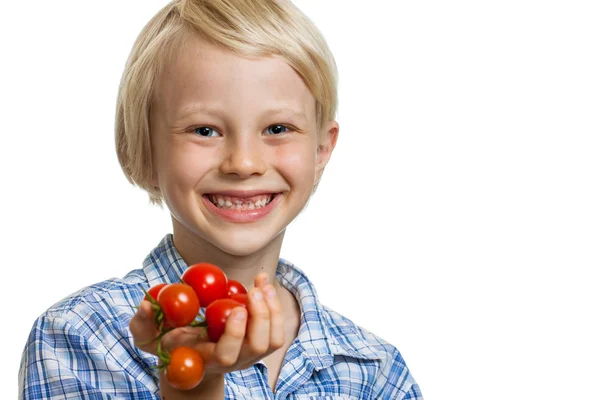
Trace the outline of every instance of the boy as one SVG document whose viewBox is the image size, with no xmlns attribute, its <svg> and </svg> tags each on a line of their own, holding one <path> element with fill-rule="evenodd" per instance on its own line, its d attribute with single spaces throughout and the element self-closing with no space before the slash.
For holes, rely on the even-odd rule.
<svg viewBox="0 0 600 400">
<path fill-rule="evenodd" d="M 291 2 L 271 0 L 175 0 L 162 9 L 146 26 L 135 43 L 120 85 L 116 119 L 116 144 L 119 161 L 128 179 L 148 192 L 152 203 L 168 205 L 174 228 L 146 258 L 142 269 L 134 270 L 121 279 L 113 279 L 85 288 L 53 306 L 36 321 L 23 355 L 20 373 L 20 396 L 24 398 L 249 399 L 421 399 L 421 393 L 397 349 L 319 303 L 313 286 L 301 270 L 279 256 L 286 227 L 303 209 L 314 192 L 335 146 L 339 128 L 334 119 L 337 106 L 335 63 L 324 39 L 310 21 Z M 200 262 L 214 263 L 249 289 L 248 310 L 237 307 L 227 321 L 225 332 L 216 344 L 198 338 L 198 328 L 177 328 L 163 337 L 161 345 L 168 350 L 184 344 L 199 350 L 205 362 L 204 380 L 190 391 L 177 391 L 154 368 L 157 364 L 153 312 L 142 291 L 162 282 L 176 282 L 188 266 Z"/>
</svg>

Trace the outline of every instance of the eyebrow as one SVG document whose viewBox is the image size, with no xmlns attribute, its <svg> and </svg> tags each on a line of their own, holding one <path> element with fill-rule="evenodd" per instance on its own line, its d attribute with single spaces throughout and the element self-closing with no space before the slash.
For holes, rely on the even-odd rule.
<svg viewBox="0 0 600 400">
<path fill-rule="evenodd" d="M 183 108 L 182 112 L 178 115 L 177 120 L 182 119 L 187 117 L 192 114 L 197 113 L 201 113 L 218 117 L 223 118 L 224 110 L 218 108 L 202 106 L 191 105 Z M 306 122 L 308 121 L 308 119 L 304 112 L 285 107 L 279 108 L 271 108 L 264 110 L 260 116 L 285 114 L 289 114 Z"/>
<path fill-rule="evenodd" d="M 294 116 L 295 117 L 302 119 L 306 121 L 308 119 L 304 113 L 305 112 L 298 111 L 291 108 L 271 108 L 264 111 L 262 115 L 270 115 L 274 114 L 275 115 L 281 114 L 288 113 Z"/>
</svg>

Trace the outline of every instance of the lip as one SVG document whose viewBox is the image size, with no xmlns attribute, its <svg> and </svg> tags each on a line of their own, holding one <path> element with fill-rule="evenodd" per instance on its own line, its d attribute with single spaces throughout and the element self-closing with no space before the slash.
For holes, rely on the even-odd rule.
<svg viewBox="0 0 600 400">
<path fill-rule="evenodd" d="M 204 194 L 207 195 L 218 195 L 234 197 L 240 198 L 242 199 L 264 194 L 269 195 L 277 194 L 280 193 L 275 191 L 255 190 L 244 191 L 242 190 L 229 190 L 225 191 L 218 191 Z"/>
<path fill-rule="evenodd" d="M 213 204 L 210 200 L 207 194 L 202 196 L 205 205 L 212 213 L 225 220 L 237 223 L 250 223 L 260 220 L 268 215 L 279 203 L 282 197 L 282 193 L 276 193 L 272 201 L 264 207 L 258 209 L 250 210 L 221 209 Z M 234 197 L 241 197 L 239 193 L 244 193 L 246 197 L 251 197 L 260 194 L 269 194 L 262 191 L 246 192 L 232 191 L 227 192 L 220 192 L 210 193 L 213 194 L 228 195 Z M 235 195 L 231 193 L 238 193 Z"/>
</svg>

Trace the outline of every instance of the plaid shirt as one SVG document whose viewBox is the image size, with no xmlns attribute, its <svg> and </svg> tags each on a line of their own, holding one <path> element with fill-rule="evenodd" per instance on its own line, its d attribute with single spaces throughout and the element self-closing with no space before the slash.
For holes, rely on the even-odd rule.
<svg viewBox="0 0 600 400">
<path fill-rule="evenodd" d="M 142 290 L 162 282 L 176 282 L 187 266 L 174 247 L 172 235 L 168 234 L 146 258 L 142 269 L 134 270 L 121 279 L 112 279 L 87 287 L 57 303 L 35 321 L 23 353 L 19 375 L 19 394 L 21 399 L 104 399 L 127 398 L 159 400 L 158 376 L 153 367 L 157 365 L 157 358 L 136 348 L 128 327 L 129 322 L 143 296 Z M 277 274 L 278 281 L 294 294 L 302 309 L 301 323 L 297 337 L 288 350 L 280 372 L 275 393 L 268 386 L 266 365 L 260 362 L 245 370 L 225 374 L 225 399 L 422 399 L 421 392 L 396 348 L 319 303 L 313 286 L 303 272 L 285 260 L 280 259 Z"/>
</svg>

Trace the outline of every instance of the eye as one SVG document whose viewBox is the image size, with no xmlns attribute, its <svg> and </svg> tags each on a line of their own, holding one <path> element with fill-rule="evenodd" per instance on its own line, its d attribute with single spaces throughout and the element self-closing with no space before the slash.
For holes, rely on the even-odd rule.
<svg viewBox="0 0 600 400">
<path fill-rule="evenodd" d="M 210 137 L 214 136 L 211 134 L 216 133 L 214 134 L 218 133 L 215 129 L 204 126 L 202 126 L 193 129 L 193 133 L 197 134 L 199 136 L 206 137 Z"/>
<path fill-rule="evenodd" d="M 273 134 L 275 135 L 279 135 L 286 132 L 289 128 L 283 125 L 271 125 L 267 130 L 268 132 Z"/>
</svg>

